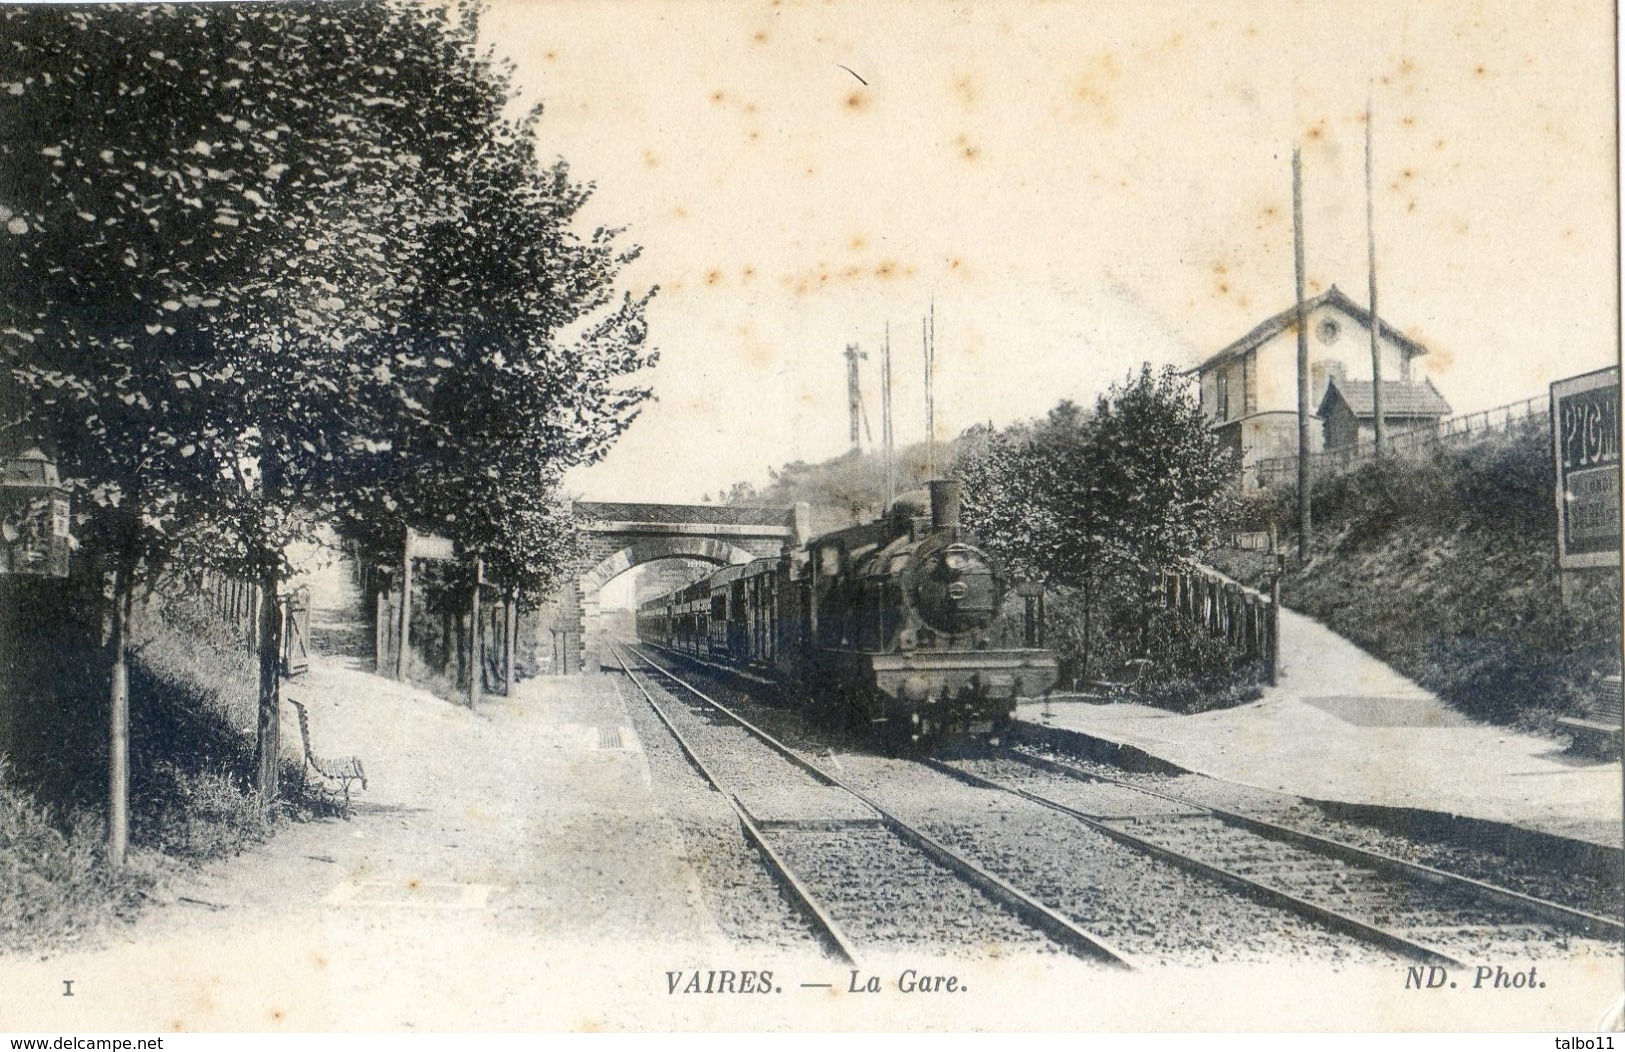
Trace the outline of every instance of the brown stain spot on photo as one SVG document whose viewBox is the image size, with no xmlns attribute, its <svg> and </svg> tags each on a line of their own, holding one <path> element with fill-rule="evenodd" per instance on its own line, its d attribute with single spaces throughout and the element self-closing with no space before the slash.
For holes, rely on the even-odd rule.
<svg viewBox="0 0 1625 1052">
<path fill-rule="evenodd" d="M 279 1008 L 273 1008 L 269 1014 L 272 1021 L 279 1022 L 285 1018 L 285 1012 Z"/>
<path fill-rule="evenodd" d="M 1428 371 L 1438 374 L 1449 372 L 1457 362 L 1455 356 L 1450 350 L 1435 346 L 1429 346 L 1429 354 L 1427 355 Z M 1415 333 L 1407 331 L 1406 336 L 1415 339 Z"/>
<path fill-rule="evenodd" d="M 744 357 L 747 364 L 755 369 L 768 370 L 775 364 L 776 355 L 773 347 L 764 342 L 755 334 L 753 326 L 746 324 L 738 327 L 738 335 L 744 346 Z"/>
<path fill-rule="evenodd" d="M 1325 122 L 1323 118 L 1309 127 L 1305 134 L 1305 139 L 1311 142 L 1317 142 L 1325 138 L 1326 132 Z"/>
<path fill-rule="evenodd" d="M 752 40 L 754 44 L 761 45 L 767 43 L 769 39 L 769 35 L 766 30 L 758 30 L 752 34 Z"/>
<path fill-rule="evenodd" d="M 689 218 L 690 214 L 685 207 L 679 205 L 674 208 L 674 215 L 676 218 L 683 219 Z"/>
<path fill-rule="evenodd" d="M 1091 60 L 1081 74 L 1074 79 L 1071 92 L 1076 101 L 1082 104 L 1086 114 L 1098 122 L 1108 125 L 1114 122 L 1112 103 L 1115 83 L 1122 78 L 1122 69 L 1114 53 L 1107 52 Z"/>
<path fill-rule="evenodd" d="M 747 283 L 753 280 L 756 275 L 756 271 L 754 267 L 747 265 L 742 268 L 741 274 L 741 278 L 743 282 Z"/>
<path fill-rule="evenodd" d="M 1475 67 L 1474 72 L 1475 76 L 1485 76 L 1487 73 L 1487 68 L 1482 64 L 1480 64 Z"/>
<path fill-rule="evenodd" d="M 760 136 L 760 132 L 756 130 L 753 130 L 748 133 L 747 138 L 748 140 L 753 142 L 759 140 Z"/>
<path fill-rule="evenodd" d="M 710 101 L 714 104 L 720 104 L 726 100 L 726 94 L 723 90 L 719 89 L 713 92 L 710 97 Z"/>
<path fill-rule="evenodd" d="M 869 93 L 860 88 L 851 92 L 845 100 L 845 106 L 849 112 L 860 113 L 866 111 L 870 105 L 870 98 Z"/>
<path fill-rule="evenodd" d="M 875 275 L 882 279 L 889 279 L 897 272 L 897 264 L 888 260 L 878 265 L 875 269 Z"/>
<path fill-rule="evenodd" d="M 312 953 L 312 961 L 316 968 L 325 968 L 328 963 L 328 959 L 320 953 Z"/>
<path fill-rule="evenodd" d="M 408 879 L 405 883 L 405 887 L 409 890 L 414 891 L 419 890 L 422 886 L 421 882 L 418 878 L 414 877 Z"/>
<path fill-rule="evenodd" d="M 657 154 L 645 149 L 642 154 L 645 165 L 650 168 L 658 167 L 660 160 Z"/>
<path fill-rule="evenodd" d="M 853 251 L 861 251 L 868 247 L 868 240 L 862 235 L 856 235 L 851 238 L 848 248 Z"/>
<path fill-rule="evenodd" d="M 713 269 L 707 272 L 705 280 L 706 285 L 711 286 L 715 286 L 721 282 L 723 275 L 721 269 Z"/>
<path fill-rule="evenodd" d="M 557 61 L 557 55 L 556 51 L 550 50 L 544 53 L 544 59 L 549 62 L 553 62 Z"/>
<path fill-rule="evenodd" d="M 962 105 L 968 108 L 976 105 L 980 95 L 980 89 L 973 74 L 966 73 L 960 75 L 954 82 L 954 93 Z"/>
</svg>

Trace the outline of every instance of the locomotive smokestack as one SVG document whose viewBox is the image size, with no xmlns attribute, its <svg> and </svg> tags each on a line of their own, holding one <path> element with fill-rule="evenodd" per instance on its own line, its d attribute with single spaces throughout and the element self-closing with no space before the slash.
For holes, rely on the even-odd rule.
<svg viewBox="0 0 1625 1052">
<path fill-rule="evenodd" d="M 928 483 L 930 492 L 933 529 L 958 528 L 960 523 L 961 487 L 958 480 L 933 480 Z"/>
</svg>

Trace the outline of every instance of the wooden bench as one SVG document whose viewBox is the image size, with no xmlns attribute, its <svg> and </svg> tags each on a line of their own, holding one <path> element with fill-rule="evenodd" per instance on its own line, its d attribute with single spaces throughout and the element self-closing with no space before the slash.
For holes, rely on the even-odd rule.
<svg viewBox="0 0 1625 1052">
<path fill-rule="evenodd" d="M 1097 680 L 1087 682 L 1091 692 L 1097 696 L 1113 698 L 1131 698 L 1139 695 L 1148 670 L 1153 666 L 1154 662 L 1148 658 L 1136 658 L 1125 662 L 1123 679 L 1116 681 Z"/>
<path fill-rule="evenodd" d="M 301 771 L 301 779 L 305 777 L 306 772 L 313 769 L 320 776 L 329 781 L 338 783 L 343 793 L 346 812 L 350 804 L 350 787 L 352 782 L 359 782 L 363 790 L 367 788 L 367 780 L 361 759 L 356 756 L 322 758 L 313 752 L 307 709 L 303 704 L 290 697 L 284 697 L 296 710 L 303 745 L 304 765 Z"/>
<path fill-rule="evenodd" d="M 1621 688 L 1621 676 L 1603 676 L 1591 700 L 1585 717 L 1558 717 L 1558 724 L 1572 734 L 1574 747 L 1589 751 L 1600 751 L 1617 756 L 1621 750 L 1622 727 L 1625 717 L 1622 713 Z"/>
</svg>

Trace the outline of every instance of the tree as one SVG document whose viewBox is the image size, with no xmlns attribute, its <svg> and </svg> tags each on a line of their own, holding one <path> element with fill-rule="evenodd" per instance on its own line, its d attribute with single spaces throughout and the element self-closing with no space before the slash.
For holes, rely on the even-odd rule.
<svg viewBox="0 0 1625 1052">
<path fill-rule="evenodd" d="M 1082 620 L 1082 673 L 1086 677 L 1098 591 L 1107 580 L 1137 582 L 1149 573 L 1193 557 L 1214 542 L 1223 523 L 1238 465 L 1207 425 L 1188 382 L 1170 367 L 1158 371 L 1147 365 L 1099 398 L 1092 413 L 1063 401 L 1042 421 L 966 435 L 957 468 L 965 484 L 965 521 L 1018 575 L 1079 591 Z"/>
<path fill-rule="evenodd" d="M 263 592 L 258 786 L 268 801 L 276 795 L 278 707 L 276 598 L 287 544 L 320 517 L 353 522 L 379 508 L 427 518 L 455 515 L 443 487 L 418 485 L 455 464 L 461 480 L 525 478 L 530 495 L 549 498 L 561 466 L 596 456 L 628 423 L 648 391 L 620 381 L 653 361 L 643 350 L 645 297 L 615 296 L 614 279 L 628 257 L 611 230 L 580 237 L 569 226 L 589 190 L 571 182 L 563 164 L 536 166 L 533 122 L 507 120 L 508 79 L 476 50 L 477 8 L 445 10 L 390 3 L 7 9 L 6 78 L 0 85 L 0 205 L 8 295 L 0 306 L 0 358 L 16 387 L 0 394 L 9 435 L 48 438 L 57 448 L 125 592 L 137 570 L 158 573 L 180 542 L 205 562 L 259 579 Z M 469 421 L 491 421 L 510 444 L 461 439 Z M 481 497 L 461 486 L 461 507 Z"/>
</svg>

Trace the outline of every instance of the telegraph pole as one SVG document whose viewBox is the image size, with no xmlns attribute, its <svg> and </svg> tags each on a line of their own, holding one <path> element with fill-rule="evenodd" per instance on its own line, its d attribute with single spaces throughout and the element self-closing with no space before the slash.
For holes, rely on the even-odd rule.
<svg viewBox="0 0 1625 1052">
<path fill-rule="evenodd" d="M 1386 427 L 1381 356 L 1380 352 L 1376 257 L 1374 226 L 1373 165 L 1372 152 L 1372 105 L 1368 94 L 1365 128 L 1365 168 L 1368 239 L 1368 258 L 1370 321 L 1370 347 L 1373 375 L 1373 408 L 1375 416 L 1374 455 L 1379 460 L 1384 456 L 1386 445 Z"/>
<path fill-rule="evenodd" d="M 859 359 L 866 359 L 867 355 L 858 349 L 858 344 L 847 344 L 844 356 L 847 362 L 847 374 L 850 420 L 849 435 L 850 447 L 853 452 L 860 450 L 860 434 L 859 429 L 861 409 L 861 394 L 858 365 Z"/>
<path fill-rule="evenodd" d="M 1297 347 L 1298 411 L 1299 423 L 1298 466 L 1299 539 L 1299 561 L 1306 564 L 1310 558 L 1312 529 L 1311 506 L 1311 472 L 1310 455 L 1312 445 L 1310 395 L 1310 374 L 1305 297 L 1305 275 L 1301 164 L 1300 149 L 1295 145 L 1292 154 Z"/>
<path fill-rule="evenodd" d="M 895 490 L 892 413 L 891 406 L 891 353 L 888 322 L 886 326 L 882 352 L 882 416 L 886 495 L 885 508 L 888 513 L 895 499 Z"/>
<path fill-rule="evenodd" d="M 922 319 L 922 340 L 924 356 L 925 397 L 926 409 L 926 430 L 928 442 L 928 480 L 937 478 L 934 414 L 933 374 L 934 370 L 934 298 L 930 305 L 928 319 Z"/>
</svg>

